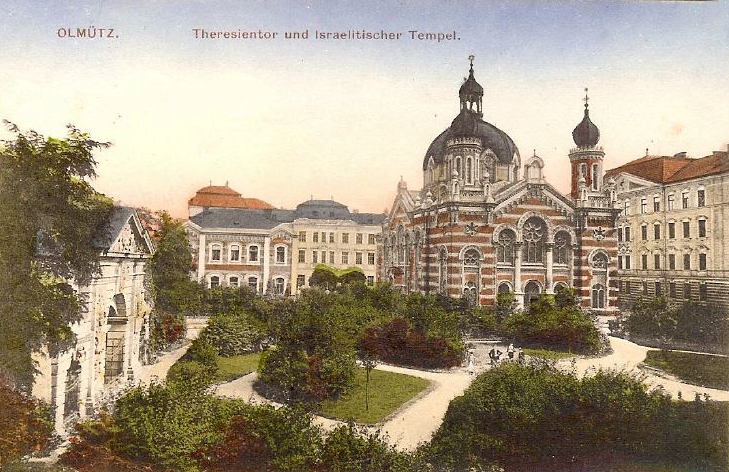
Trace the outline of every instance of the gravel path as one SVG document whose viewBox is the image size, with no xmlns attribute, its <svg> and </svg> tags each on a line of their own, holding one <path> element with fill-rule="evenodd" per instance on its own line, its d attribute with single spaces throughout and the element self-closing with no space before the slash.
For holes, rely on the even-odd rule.
<svg viewBox="0 0 729 472">
<path fill-rule="evenodd" d="M 381 424 L 370 428 L 373 432 L 378 430 L 390 439 L 390 443 L 402 450 L 409 450 L 428 440 L 441 424 L 450 400 L 463 393 L 471 381 L 471 376 L 460 368 L 445 372 L 431 372 L 386 365 L 377 365 L 377 369 L 425 378 L 431 382 L 430 386 L 419 395 L 398 410 Z M 278 406 L 279 404 L 268 400 L 254 391 L 253 384 L 257 378 L 255 372 L 232 381 L 217 385 L 214 390 L 216 395 L 232 398 L 243 398 L 252 403 L 268 403 Z M 327 418 L 315 417 L 315 423 L 328 430 L 345 423 Z"/>
<path fill-rule="evenodd" d="M 729 391 L 720 390 L 696 386 L 681 382 L 669 376 L 657 376 L 648 369 L 641 369 L 639 366 L 645 358 L 646 352 L 652 348 L 641 346 L 621 338 L 609 337 L 610 343 L 613 350 L 612 354 L 598 358 L 576 358 L 575 365 L 577 372 L 583 375 L 594 371 L 600 368 L 605 368 L 623 369 L 627 371 L 638 372 L 645 377 L 644 382 L 651 387 L 661 387 L 665 392 L 677 399 L 679 392 L 684 400 L 693 400 L 697 392 L 700 396 L 708 395 L 712 400 L 729 401 Z M 559 365 L 571 366 L 571 360 L 562 360 Z"/>
</svg>

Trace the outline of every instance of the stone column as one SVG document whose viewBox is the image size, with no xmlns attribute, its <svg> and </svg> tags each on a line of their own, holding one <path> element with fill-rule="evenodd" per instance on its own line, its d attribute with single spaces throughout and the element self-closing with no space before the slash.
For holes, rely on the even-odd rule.
<svg viewBox="0 0 729 472">
<path fill-rule="evenodd" d="M 264 241 L 264 245 L 262 253 L 260 255 L 263 268 L 263 293 L 265 294 L 269 284 L 270 270 L 270 259 L 269 255 L 270 249 L 270 236 L 265 236 Z"/>
<path fill-rule="evenodd" d="M 202 232 L 199 236 L 198 247 L 198 265 L 197 274 L 198 282 L 202 282 L 205 272 L 205 264 L 207 251 L 206 244 L 206 236 Z"/>
<path fill-rule="evenodd" d="M 545 243 L 546 272 L 545 285 L 545 292 L 550 294 L 553 293 L 553 250 L 554 242 Z"/>
<path fill-rule="evenodd" d="M 523 242 L 514 242 L 514 293 L 517 305 L 517 309 L 524 309 L 523 291 L 521 289 L 521 272 L 522 254 L 522 250 Z"/>
</svg>

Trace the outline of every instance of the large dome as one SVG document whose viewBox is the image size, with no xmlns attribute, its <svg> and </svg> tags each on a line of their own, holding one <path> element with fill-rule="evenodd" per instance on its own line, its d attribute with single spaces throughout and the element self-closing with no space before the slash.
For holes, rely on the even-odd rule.
<svg viewBox="0 0 729 472">
<path fill-rule="evenodd" d="M 510 164 L 518 150 L 512 139 L 504 132 L 493 125 L 480 118 L 477 113 L 463 108 L 453 121 L 450 126 L 434 139 L 426 152 L 423 163 L 423 170 L 427 169 L 428 163 L 431 157 L 436 165 L 443 162 L 446 142 L 450 139 L 468 137 L 480 139 L 484 149 L 491 149 L 495 154 L 499 162 L 503 164 Z"/>
</svg>

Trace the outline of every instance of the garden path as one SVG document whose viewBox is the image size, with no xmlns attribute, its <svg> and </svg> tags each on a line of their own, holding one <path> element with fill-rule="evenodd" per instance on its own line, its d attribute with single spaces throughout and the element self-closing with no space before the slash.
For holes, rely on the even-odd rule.
<svg viewBox="0 0 729 472">
<path fill-rule="evenodd" d="M 370 428 L 373 432 L 377 430 L 389 437 L 390 443 L 402 450 L 411 450 L 423 442 L 428 441 L 440 425 L 446 412 L 450 400 L 463 393 L 471 381 L 471 376 L 461 369 L 440 372 L 424 371 L 387 365 L 377 365 L 377 369 L 425 378 L 431 382 L 430 386 L 414 399 L 407 403 L 381 424 Z M 229 382 L 217 385 L 215 389 L 216 395 L 234 398 L 243 398 L 252 403 L 266 403 L 278 405 L 257 394 L 253 388 L 256 377 L 255 372 Z M 315 417 L 315 423 L 328 430 L 345 423 L 327 418 Z"/>
<path fill-rule="evenodd" d="M 595 358 L 591 357 L 579 358 L 575 359 L 575 367 L 578 373 L 583 375 L 601 368 L 605 369 L 612 368 L 641 373 L 645 377 L 644 382 L 651 387 L 661 386 L 664 391 L 676 398 L 680 392 L 684 400 L 693 400 L 697 392 L 701 396 L 708 395 L 712 400 L 729 401 L 729 391 L 701 387 L 681 382 L 668 376 L 657 376 L 646 369 L 642 369 L 638 366 L 645 358 L 646 352 L 654 348 L 641 346 L 624 339 L 615 337 L 608 337 L 614 353 L 603 357 Z M 560 360 L 559 365 L 567 368 L 571 367 L 571 359 Z"/>
<path fill-rule="evenodd" d="M 145 385 L 149 385 L 153 381 L 164 381 L 171 366 L 184 355 L 189 347 L 190 341 L 196 338 L 206 323 L 206 319 L 191 319 L 188 323 L 185 340 L 181 346 L 160 356 L 155 364 L 143 366 L 140 370 L 138 381 Z"/>
</svg>

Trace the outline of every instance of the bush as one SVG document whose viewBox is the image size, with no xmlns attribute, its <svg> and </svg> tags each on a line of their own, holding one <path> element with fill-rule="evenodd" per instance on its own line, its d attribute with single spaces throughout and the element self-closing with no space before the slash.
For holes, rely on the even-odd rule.
<svg viewBox="0 0 729 472">
<path fill-rule="evenodd" d="M 618 458 L 630 457 L 640 460 L 659 460 L 665 463 L 687 464 L 691 470 L 724 470 L 727 463 L 727 445 L 726 430 L 716 429 L 719 420 L 726 421 L 727 405 L 708 402 L 687 403 L 676 401 L 658 391 L 650 391 L 638 378 L 625 372 L 601 371 L 592 376 L 578 379 L 574 373 L 561 372 L 548 364 L 524 365 L 509 363 L 479 375 L 464 394 L 451 402 L 443 422 L 429 446 L 428 452 L 434 463 L 449 470 L 464 470 L 470 467 L 497 464 L 509 471 L 556 470 L 589 470 L 591 466 Z M 715 414 L 718 419 L 710 420 L 709 414 Z"/>
<path fill-rule="evenodd" d="M 244 313 L 236 314 L 218 314 L 210 317 L 207 325 L 200 334 L 199 339 L 215 347 L 219 356 L 232 356 L 261 351 L 263 341 L 266 336 L 265 326 L 252 316 Z"/>
<path fill-rule="evenodd" d="M 561 296 L 557 300 L 552 296 L 542 294 L 537 302 L 531 304 L 528 311 L 514 313 L 503 321 L 504 332 L 516 342 L 523 345 L 584 353 L 596 353 L 603 349 L 604 345 L 598 329 L 590 317 L 582 311 L 569 296 Z"/>
<path fill-rule="evenodd" d="M 222 440 L 211 447 L 198 451 L 195 455 L 206 470 L 214 472 L 218 471 L 243 470 L 253 472 L 271 471 L 294 472 L 314 470 L 314 466 L 321 447 L 321 431 L 312 424 L 312 417 L 299 408 L 284 407 L 277 409 L 269 405 L 252 406 L 233 401 L 228 407 L 231 418 L 226 427 Z"/>
<path fill-rule="evenodd" d="M 50 443 L 54 430 L 50 409 L 44 404 L 36 400 L 30 399 L 2 384 L 2 378 L 0 378 L 0 425 L 0 467 L 27 454 L 46 448 Z"/>
<path fill-rule="evenodd" d="M 153 310 L 150 322 L 150 339 L 152 351 L 158 351 L 166 348 L 171 345 L 181 342 L 185 337 L 186 331 L 186 325 L 184 316 L 180 314 L 175 314 Z"/>
<path fill-rule="evenodd" d="M 204 393 L 204 385 L 182 379 L 166 384 L 153 384 L 148 387 L 139 386 L 130 390 L 117 402 L 114 419 L 117 430 L 114 451 L 128 457 L 136 457 L 168 469 L 187 471 L 198 470 L 197 462 L 193 457 L 193 452 L 212 446 L 222 439 L 224 426 L 228 419 L 222 413 L 221 400 Z"/>
<path fill-rule="evenodd" d="M 684 342 L 696 345 L 698 347 L 706 345 L 725 349 L 729 340 L 729 317 L 725 311 L 715 306 L 709 306 L 687 303 L 680 305 L 671 304 L 665 297 L 656 297 L 649 299 L 640 299 L 635 302 L 624 322 L 624 328 L 630 335 L 659 340 L 664 346 L 673 342 Z"/>
<path fill-rule="evenodd" d="M 411 470 L 424 470 L 425 465 L 421 464 L 415 469 L 414 456 L 397 451 L 391 446 L 377 433 L 372 433 L 363 428 L 357 427 L 352 423 L 338 427 L 329 433 L 324 442 L 320 456 L 320 466 L 316 471 L 325 472 L 359 472 L 374 471 L 405 472 Z"/>
<path fill-rule="evenodd" d="M 205 340 L 199 338 L 194 340 L 193 340 L 190 346 L 182 358 L 184 361 L 196 361 L 214 371 L 217 371 L 217 349 Z"/>
<path fill-rule="evenodd" d="M 368 327 L 359 342 L 360 351 L 367 353 L 370 357 L 391 363 L 416 367 L 429 368 L 440 368 L 460 365 L 462 346 L 452 346 L 445 338 L 426 335 L 423 330 L 414 328 L 404 318 L 395 318 L 379 325 Z"/>
</svg>

